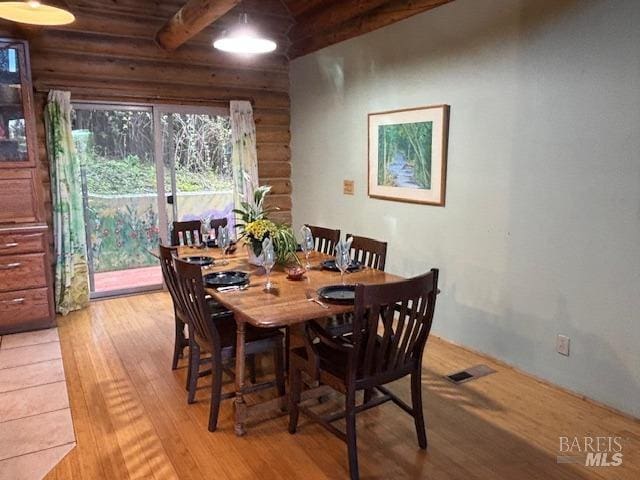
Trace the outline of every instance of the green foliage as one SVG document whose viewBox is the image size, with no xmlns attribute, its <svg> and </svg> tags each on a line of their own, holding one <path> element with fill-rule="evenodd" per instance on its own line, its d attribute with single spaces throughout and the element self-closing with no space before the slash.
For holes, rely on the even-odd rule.
<svg viewBox="0 0 640 480">
<path fill-rule="evenodd" d="M 271 191 L 271 186 L 261 186 L 255 190 L 252 202 L 241 201 L 241 208 L 233 210 L 239 217 L 239 221 L 236 226 L 241 229 L 240 238 L 242 238 L 250 244 L 255 254 L 259 256 L 262 250 L 261 239 L 254 238 L 246 229 L 248 225 L 259 220 L 268 220 L 268 214 L 278 209 L 276 208 L 265 208 L 264 203 L 265 197 Z M 264 236 L 271 236 L 277 257 L 276 260 L 278 264 L 285 264 L 293 260 L 293 256 L 297 262 L 295 253 L 297 246 L 297 241 L 291 227 L 283 224 L 274 224 L 275 229 L 271 232 L 267 232 Z"/>
<path fill-rule="evenodd" d="M 237 223 L 237 227 L 243 227 L 247 224 L 257 220 L 266 219 L 269 213 L 271 213 L 277 209 L 264 208 L 264 200 L 266 196 L 270 191 L 272 187 L 270 186 L 260 186 L 255 191 L 253 201 L 251 202 L 241 201 L 241 209 L 234 209 L 233 212 L 239 215 L 240 222 Z"/>
<path fill-rule="evenodd" d="M 155 166 L 141 161 L 138 157 L 130 155 L 122 159 L 110 159 L 87 154 L 85 161 L 88 192 L 94 194 L 105 194 L 120 195 L 144 193 L 155 193 L 157 189 L 156 173 Z M 204 172 L 194 172 L 181 168 L 176 168 L 176 175 L 177 189 L 182 192 L 231 190 L 233 188 L 230 180 L 219 177 L 214 171 Z M 165 178 L 165 191 L 171 191 L 170 178 Z"/>
</svg>

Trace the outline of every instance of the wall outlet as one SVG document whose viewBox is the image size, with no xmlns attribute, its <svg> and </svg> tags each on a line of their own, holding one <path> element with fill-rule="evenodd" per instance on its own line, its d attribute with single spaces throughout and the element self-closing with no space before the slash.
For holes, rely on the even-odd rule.
<svg viewBox="0 0 640 480">
<path fill-rule="evenodd" d="M 556 349 L 557 353 L 567 356 L 571 355 L 570 354 L 570 339 L 567 335 L 558 334 L 556 341 Z"/>
<path fill-rule="evenodd" d="M 354 195 L 354 181 L 352 180 L 344 180 L 343 183 L 343 193 L 347 195 Z"/>
</svg>

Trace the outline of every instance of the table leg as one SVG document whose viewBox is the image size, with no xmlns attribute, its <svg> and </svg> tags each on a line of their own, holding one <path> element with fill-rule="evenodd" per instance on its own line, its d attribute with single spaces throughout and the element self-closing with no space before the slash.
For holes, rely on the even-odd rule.
<svg viewBox="0 0 640 480">
<path fill-rule="evenodd" d="M 235 434 L 240 437 L 246 433 L 244 426 L 246 418 L 246 405 L 243 396 L 243 392 L 245 385 L 245 323 L 242 321 L 237 321 L 237 328 L 235 374 Z"/>
</svg>

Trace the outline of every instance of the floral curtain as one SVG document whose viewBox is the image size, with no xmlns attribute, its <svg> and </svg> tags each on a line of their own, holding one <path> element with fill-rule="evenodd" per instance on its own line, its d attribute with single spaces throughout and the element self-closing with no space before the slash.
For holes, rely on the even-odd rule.
<svg viewBox="0 0 640 480">
<path fill-rule="evenodd" d="M 240 202 L 244 201 L 252 203 L 254 191 L 258 186 L 258 171 L 256 141 L 256 130 L 251 103 L 247 101 L 230 101 L 230 112 L 232 136 L 232 161 L 235 187 L 234 191 L 236 208 L 240 208 Z"/>
<path fill-rule="evenodd" d="M 89 286 L 86 239 L 83 209 L 80 167 L 72 136 L 70 92 L 50 91 L 45 112 L 45 120 L 47 147 L 50 165 L 55 245 L 55 295 L 56 311 L 64 315 L 87 306 L 89 302 Z"/>
</svg>

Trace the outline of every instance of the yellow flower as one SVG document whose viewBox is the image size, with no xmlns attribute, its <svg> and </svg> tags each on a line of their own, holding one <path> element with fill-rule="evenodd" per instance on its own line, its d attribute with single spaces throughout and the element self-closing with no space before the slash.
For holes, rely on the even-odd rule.
<svg viewBox="0 0 640 480">
<path fill-rule="evenodd" d="M 244 229 L 245 233 L 260 241 L 264 239 L 268 232 L 272 237 L 277 231 L 277 227 L 274 223 L 269 220 L 263 219 L 246 224 Z"/>
</svg>

